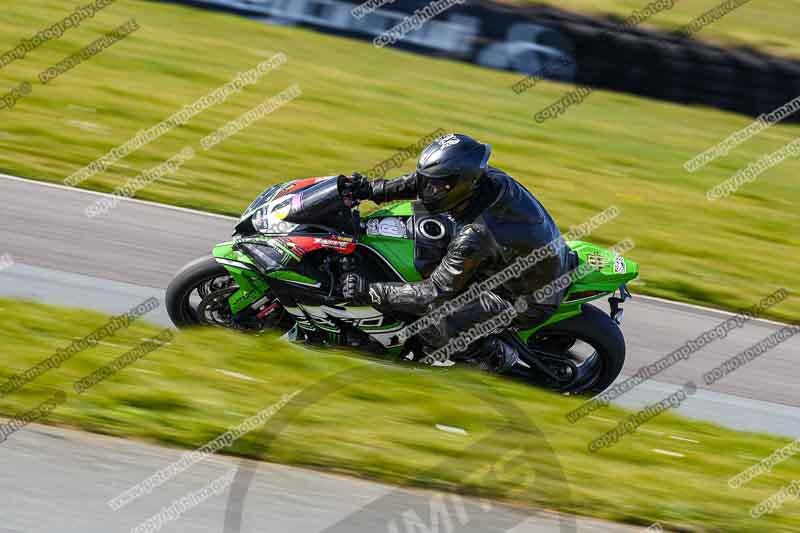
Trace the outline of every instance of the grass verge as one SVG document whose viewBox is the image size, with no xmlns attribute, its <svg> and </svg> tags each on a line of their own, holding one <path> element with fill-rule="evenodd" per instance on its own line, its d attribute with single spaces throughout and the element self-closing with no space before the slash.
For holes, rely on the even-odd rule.
<svg viewBox="0 0 800 533">
<path fill-rule="evenodd" d="M 33 82 L 33 92 L 11 110 L 0 111 L 5 120 L 0 131 L 0 171 L 58 182 L 118 146 L 281 50 L 289 62 L 223 103 L 209 109 L 81 185 L 109 192 L 191 144 L 199 154 L 176 172 L 139 191 L 140 198 L 236 215 L 267 185 L 292 178 L 366 170 L 438 128 L 469 133 L 494 145 L 493 163 L 516 177 L 541 199 L 564 230 L 615 204 L 622 214 L 587 239 L 607 246 L 629 236 L 638 244 L 630 255 L 642 265 L 634 290 L 656 296 L 731 309 L 748 307 L 777 288 L 800 289 L 797 269 L 785 266 L 800 263 L 800 241 L 798 237 L 800 190 L 795 159 L 776 166 L 729 198 L 708 203 L 705 192 L 764 154 L 774 152 L 798 135 L 800 126 L 774 126 L 694 174 L 685 173 L 681 164 L 752 121 L 748 118 L 708 109 L 679 106 L 599 90 L 555 120 L 537 125 L 533 114 L 562 96 L 568 86 L 545 82 L 518 96 L 510 88 L 519 75 L 370 46 L 366 43 L 168 4 L 120 0 L 87 22 L 0 70 L 0 86 L 8 91 L 24 80 Z M 35 0 L 15 3 L 0 13 L 0 49 L 7 49 L 67 14 L 63 1 Z M 133 16 L 142 29 L 44 87 L 35 81 L 37 74 Z M 301 85 L 303 95 L 207 152 L 198 145 L 201 138 L 294 83 Z M 783 320 L 800 319 L 800 300 L 790 299 L 768 311 L 770 317 Z M 396 172 L 413 169 L 412 159 Z"/>
<path fill-rule="evenodd" d="M 657 520 L 673 529 L 685 531 L 790 531 L 797 523 L 789 508 L 755 520 L 748 516 L 749 509 L 793 479 L 800 479 L 800 462 L 788 461 L 737 490 L 727 487 L 727 480 L 790 441 L 786 439 L 734 431 L 664 413 L 611 448 L 590 455 L 586 443 L 612 428 L 626 412 L 609 407 L 571 426 L 563 416 L 581 402 L 469 370 L 440 371 L 371 363 L 339 351 L 309 351 L 271 336 L 257 337 L 210 329 L 177 333 L 172 343 L 155 351 L 82 394 L 74 393 L 72 384 L 158 332 L 156 327 L 139 322 L 81 353 L 17 391 L 0 399 L 0 412 L 10 416 L 30 410 L 58 389 L 68 393 L 67 401 L 48 416 L 46 423 L 67 425 L 101 433 L 191 448 L 198 447 L 246 418 L 276 403 L 283 395 L 313 387 L 347 369 L 354 371 L 342 386 L 304 408 L 267 446 L 256 431 L 237 440 L 225 453 L 339 472 L 398 484 L 450 490 L 634 524 L 648 525 Z M 1 378 L 26 370 L 105 323 L 106 317 L 96 313 L 0 299 Z M 502 476 L 472 476 L 485 465 L 522 446 L 536 475 L 524 491 L 518 467 Z M 526 414 L 537 428 L 508 428 L 497 408 L 510 403 Z M 448 433 L 436 428 L 437 423 L 466 430 L 466 434 Z M 496 431 L 490 446 L 470 446 Z M 564 474 L 570 490 L 559 479 Z"/>
</svg>

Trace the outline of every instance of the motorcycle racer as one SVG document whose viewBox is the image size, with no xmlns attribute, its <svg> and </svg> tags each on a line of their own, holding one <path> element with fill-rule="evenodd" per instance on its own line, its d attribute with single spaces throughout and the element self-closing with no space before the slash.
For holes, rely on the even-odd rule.
<svg viewBox="0 0 800 533">
<path fill-rule="evenodd" d="M 529 328 L 544 323 L 558 308 L 565 290 L 554 290 L 549 298 L 538 302 L 532 296 L 534 292 L 569 271 L 572 259 L 552 218 L 540 202 L 523 186 L 503 171 L 488 165 L 491 147 L 463 134 L 450 134 L 433 142 L 422 151 L 415 172 L 389 180 L 379 179 L 371 181 L 357 173 L 339 178 L 339 191 L 348 206 L 356 200 L 371 200 L 377 203 L 399 200 L 419 199 L 429 213 L 448 213 L 456 223 L 456 230 L 441 261 L 428 278 L 412 283 L 387 282 L 369 283 L 358 273 L 347 273 L 341 281 L 343 296 L 358 304 L 372 305 L 384 312 L 396 311 L 421 316 L 465 290 L 470 283 L 482 281 L 502 270 L 517 259 L 551 243 L 561 243 L 556 252 L 521 274 L 460 308 L 418 335 L 425 353 L 432 354 L 461 332 L 514 308 L 513 302 L 522 298 L 523 305 L 517 305 L 512 327 Z M 458 359 L 476 361 L 483 367 L 501 373 L 514 365 L 519 357 L 516 348 L 500 336 L 500 332 L 472 341 Z"/>
</svg>

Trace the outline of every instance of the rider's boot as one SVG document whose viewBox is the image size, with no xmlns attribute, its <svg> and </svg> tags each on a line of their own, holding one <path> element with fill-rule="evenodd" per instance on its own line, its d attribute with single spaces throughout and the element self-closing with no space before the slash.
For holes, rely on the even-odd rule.
<svg viewBox="0 0 800 533">
<path fill-rule="evenodd" d="M 518 349 L 498 335 L 490 335 L 472 343 L 468 349 L 454 356 L 453 361 L 478 367 L 482 370 L 497 373 L 504 373 L 511 369 L 519 360 Z M 440 366 L 448 366 L 453 363 L 449 359 L 445 361 L 436 356 L 442 352 L 437 352 L 438 346 L 432 346 L 426 343 L 422 350 L 425 355 L 420 362 Z"/>
<path fill-rule="evenodd" d="M 518 349 L 498 335 L 492 335 L 487 337 L 480 347 L 480 352 L 471 358 L 481 369 L 500 374 L 504 373 L 511 369 L 520 360 Z"/>
</svg>

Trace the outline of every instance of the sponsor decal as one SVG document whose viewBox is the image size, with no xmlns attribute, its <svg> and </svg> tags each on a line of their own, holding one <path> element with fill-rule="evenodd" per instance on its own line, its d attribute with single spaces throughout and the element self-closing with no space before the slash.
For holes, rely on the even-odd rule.
<svg viewBox="0 0 800 533">
<path fill-rule="evenodd" d="M 275 219 L 279 220 L 283 220 L 289 213 L 291 208 L 291 202 L 284 202 L 274 207 L 271 212 L 271 216 Z"/>
<path fill-rule="evenodd" d="M 598 253 L 594 252 L 587 255 L 586 260 L 587 263 L 597 270 L 600 270 L 605 267 L 608 266 L 609 262 L 608 258 Z"/>
<path fill-rule="evenodd" d="M 439 141 L 441 148 L 447 147 L 453 145 L 457 144 L 461 141 L 453 134 L 449 134 L 441 138 Z"/>
<path fill-rule="evenodd" d="M 319 238 L 314 238 L 314 243 L 322 246 L 322 247 L 342 249 L 347 248 L 350 243 L 343 241 Z"/>
<path fill-rule="evenodd" d="M 626 273 L 627 269 L 625 260 L 623 256 L 616 256 L 614 260 L 614 273 Z"/>
<path fill-rule="evenodd" d="M 367 225 L 366 230 L 368 235 L 379 235 L 380 220 L 376 219 L 371 219 L 367 221 Z"/>
<path fill-rule="evenodd" d="M 372 303 L 376 305 L 380 305 L 382 300 L 380 296 L 374 288 L 370 288 L 369 293 Z"/>
<path fill-rule="evenodd" d="M 407 234 L 405 225 L 401 219 L 396 217 L 388 217 L 381 220 L 379 230 L 381 235 L 401 238 L 405 238 Z"/>
<path fill-rule="evenodd" d="M 252 221 L 253 225 L 257 228 L 264 227 L 268 226 L 268 210 L 263 208 L 257 211 L 252 217 Z"/>
<path fill-rule="evenodd" d="M 403 220 L 397 217 L 387 217 L 380 219 L 371 219 L 367 222 L 367 226 L 366 230 L 368 235 L 376 235 L 400 238 L 407 238 L 407 230 L 406 225 Z"/>
</svg>

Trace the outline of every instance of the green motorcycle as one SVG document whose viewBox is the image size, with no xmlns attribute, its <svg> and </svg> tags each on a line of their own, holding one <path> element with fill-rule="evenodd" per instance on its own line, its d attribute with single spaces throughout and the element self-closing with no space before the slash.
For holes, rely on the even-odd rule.
<svg viewBox="0 0 800 533">
<path fill-rule="evenodd" d="M 339 193 L 336 176 L 296 180 L 272 186 L 257 197 L 247 209 L 235 228 L 233 240 L 215 246 L 212 256 L 197 259 L 181 269 L 166 290 L 167 311 L 177 328 L 207 324 L 242 330 L 287 332 L 291 339 L 322 346 L 349 346 L 399 360 L 418 361 L 423 356 L 415 335 L 406 339 L 401 330 L 420 317 L 383 314 L 373 307 L 352 305 L 338 291 L 336 282 L 344 272 L 356 270 L 369 281 L 416 281 L 427 277 L 444 254 L 455 225 L 447 214 L 430 214 L 417 202 L 405 202 L 375 211 L 362 219 L 356 206 L 346 208 Z M 620 304 L 630 296 L 625 284 L 638 275 L 638 264 L 606 249 L 581 241 L 567 242 L 577 257 L 579 276 L 574 278 L 558 311 L 545 323 L 529 330 L 508 329 L 500 334 L 519 348 L 520 360 L 508 374 L 531 383 L 565 393 L 599 393 L 610 385 L 622 370 L 625 357 L 625 342 L 618 324 L 623 314 Z M 611 307 L 608 313 L 588 303 L 607 296 Z"/>
</svg>

